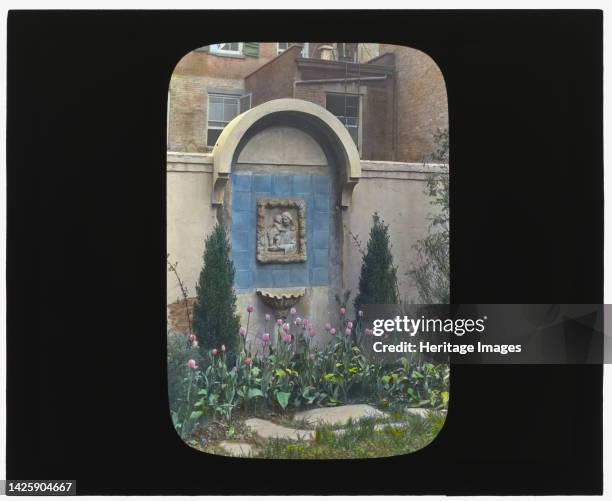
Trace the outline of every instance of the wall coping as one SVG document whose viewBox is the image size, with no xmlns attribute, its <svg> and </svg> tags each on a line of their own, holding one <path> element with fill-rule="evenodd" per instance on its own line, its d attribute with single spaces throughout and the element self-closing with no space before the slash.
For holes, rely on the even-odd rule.
<svg viewBox="0 0 612 501">
<path fill-rule="evenodd" d="M 366 171 L 374 173 L 440 173 L 445 171 L 446 167 L 444 164 L 430 163 L 400 162 L 388 161 L 360 160 L 362 171 Z M 212 154 L 208 153 L 176 152 L 167 152 L 167 170 L 173 172 L 212 172 L 213 158 Z M 174 164 L 188 164 L 191 166 L 182 168 Z M 199 164 L 203 168 L 196 168 Z"/>
</svg>

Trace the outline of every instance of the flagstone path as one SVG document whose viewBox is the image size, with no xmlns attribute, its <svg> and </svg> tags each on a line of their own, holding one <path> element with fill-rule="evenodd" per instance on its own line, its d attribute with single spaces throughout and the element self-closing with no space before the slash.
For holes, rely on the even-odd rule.
<svg viewBox="0 0 612 501">
<path fill-rule="evenodd" d="M 389 418 L 388 414 L 367 404 L 355 404 L 335 407 L 319 408 L 296 413 L 292 420 L 301 422 L 313 428 L 322 425 L 343 426 L 350 422 L 355 422 L 365 418 Z M 314 439 L 316 433 L 314 429 L 299 429 L 281 425 L 259 418 L 250 418 L 245 421 L 245 425 L 255 437 L 262 440 L 279 439 L 294 441 L 310 441 Z M 235 441 L 222 441 L 219 445 L 229 456 L 246 457 L 254 456 L 257 451 L 257 445 Z M 410 425 L 406 422 L 397 422 L 395 423 L 379 423 L 374 426 L 375 431 L 381 431 L 387 428 L 404 428 Z M 421 408 L 409 408 L 407 412 L 425 418 L 429 410 Z M 346 432 L 346 428 L 340 428 L 332 432 L 338 436 L 342 436 Z"/>
</svg>

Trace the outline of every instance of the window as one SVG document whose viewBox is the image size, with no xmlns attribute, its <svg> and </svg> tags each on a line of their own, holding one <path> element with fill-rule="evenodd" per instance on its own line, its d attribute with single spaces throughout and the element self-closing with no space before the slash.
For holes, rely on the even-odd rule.
<svg viewBox="0 0 612 501">
<path fill-rule="evenodd" d="M 277 42 L 277 54 L 280 54 L 292 46 L 297 45 L 302 46 L 302 52 L 301 57 L 309 57 L 309 51 L 307 42 Z"/>
<path fill-rule="evenodd" d="M 240 96 L 239 109 L 239 113 L 243 113 L 251 108 L 251 94 L 247 94 L 241 97 Z"/>
<path fill-rule="evenodd" d="M 214 44 L 210 45 L 210 50 L 212 53 L 223 54 L 233 54 L 238 55 L 242 54 L 242 42 L 225 42 L 227 43 Z"/>
<path fill-rule="evenodd" d="M 345 126 L 357 146 L 359 147 L 360 110 L 359 105 L 360 99 L 358 95 L 340 94 L 327 94 L 326 99 L 326 109 L 336 116 Z"/>
<path fill-rule="evenodd" d="M 235 117 L 239 114 L 240 96 L 236 95 L 214 94 L 209 94 L 208 99 L 207 146 L 214 146 L 224 127 Z"/>
<path fill-rule="evenodd" d="M 357 44 L 353 43 L 337 43 L 337 59 L 340 61 L 357 62 Z"/>
</svg>

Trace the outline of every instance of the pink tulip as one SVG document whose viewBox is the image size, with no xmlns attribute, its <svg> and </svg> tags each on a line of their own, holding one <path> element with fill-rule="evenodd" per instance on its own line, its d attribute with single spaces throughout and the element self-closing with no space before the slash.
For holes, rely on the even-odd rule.
<svg viewBox="0 0 612 501">
<path fill-rule="evenodd" d="M 212 349 L 212 354 L 213 356 L 217 356 L 218 354 L 218 350 L 216 349 Z"/>
<path fill-rule="evenodd" d="M 294 322 L 295 325 L 301 325 L 302 323 L 302 319 L 299 317 L 297 317 Z"/>
<path fill-rule="evenodd" d="M 297 312 L 296 308 L 292 307 L 290 310 L 290 314 L 293 316 L 294 314 L 295 316 Z"/>
<path fill-rule="evenodd" d="M 286 322 L 283 326 L 283 329 L 285 332 L 289 332 L 290 329 L 290 325 L 287 323 Z"/>
<path fill-rule="evenodd" d="M 240 327 L 239 332 L 239 334 L 241 337 L 245 337 L 246 335 L 246 329 L 244 327 Z"/>
<path fill-rule="evenodd" d="M 285 334 L 284 336 L 283 334 L 282 341 L 285 342 L 287 344 L 291 343 L 292 339 L 291 335 L 287 334 Z"/>
<path fill-rule="evenodd" d="M 325 330 L 329 332 L 331 329 L 331 325 L 330 323 L 326 323 L 325 326 Z"/>
<path fill-rule="evenodd" d="M 346 336 L 351 336 L 352 332 L 350 328 L 346 328 L 345 332 Z"/>
<path fill-rule="evenodd" d="M 271 317 L 270 318 L 270 314 L 265 314 L 265 320 L 268 321 L 269 321 Z"/>
<path fill-rule="evenodd" d="M 307 319 L 303 319 L 303 323 L 302 321 L 304 327 L 307 328 L 309 327 L 310 323 L 311 322 Z"/>
<path fill-rule="evenodd" d="M 346 314 L 346 308 L 342 307 L 341 309 L 340 307 L 340 315 L 343 316 Z"/>
<path fill-rule="evenodd" d="M 358 316 L 361 317 L 363 317 L 364 313 L 362 310 L 359 310 L 358 312 Z"/>
<path fill-rule="evenodd" d="M 347 328 L 351 329 L 353 328 L 353 324 L 350 320 L 347 324 Z"/>
<path fill-rule="evenodd" d="M 331 328 L 330 330 L 330 334 L 334 336 L 335 336 L 336 332 L 336 329 L 335 328 Z"/>
<path fill-rule="evenodd" d="M 315 337 L 316 335 L 316 331 L 315 333 L 314 329 L 310 328 L 308 332 L 308 333 L 310 337 Z"/>
<path fill-rule="evenodd" d="M 189 338 L 188 338 L 191 343 L 192 343 L 196 340 L 196 336 L 193 334 L 189 335 Z"/>
<path fill-rule="evenodd" d="M 253 363 L 251 358 L 246 358 L 245 361 L 245 365 L 249 366 L 253 365 L 251 364 Z"/>
<path fill-rule="evenodd" d="M 262 340 L 265 344 L 269 343 L 270 339 L 270 334 L 268 333 L 264 333 L 262 336 Z"/>
<path fill-rule="evenodd" d="M 309 359 L 310 361 L 314 361 L 315 359 L 315 355 L 314 353 L 310 353 L 309 355 Z"/>
<path fill-rule="evenodd" d="M 192 369 L 194 370 L 198 368 L 197 364 L 196 364 L 195 360 L 191 359 L 190 359 L 187 364 L 188 368 Z"/>
<path fill-rule="evenodd" d="M 246 309 L 248 313 L 252 313 L 254 310 L 254 309 L 253 305 L 248 305 Z"/>
<path fill-rule="evenodd" d="M 283 321 L 280 317 L 276 322 L 278 326 L 282 326 L 283 325 Z"/>
</svg>

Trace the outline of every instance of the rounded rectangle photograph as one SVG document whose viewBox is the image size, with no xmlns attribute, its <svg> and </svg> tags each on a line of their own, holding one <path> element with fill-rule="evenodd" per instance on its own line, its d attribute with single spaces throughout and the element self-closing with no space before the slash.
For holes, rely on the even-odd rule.
<svg viewBox="0 0 612 501">
<path fill-rule="evenodd" d="M 379 43 L 313 42 L 225 42 L 199 48 L 185 55 L 176 65 L 168 90 L 167 183 L 167 344 L 169 409 L 176 432 L 188 446 L 209 454 L 255 459 L 360 459 L 409 454 L 430 445 L 444 425 L 450 397 L 450 366 L 445 356 L 407 351 L 381 355 L 378 345 L 404 346 L 400 333 L 376 331 L 377 312 L 386 311 L 391 316 L 415 316 L 415 305 L 444 305 L 449 303 L 449 145 L 447 95 L 443 75 L 431 56 L 413 48 Z"/>
</svg>

